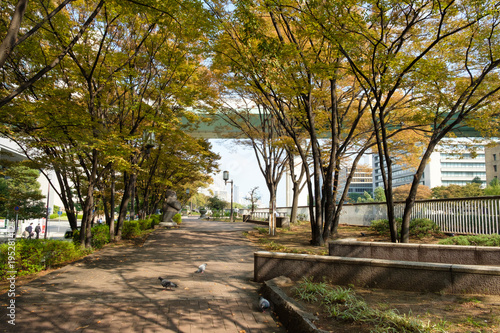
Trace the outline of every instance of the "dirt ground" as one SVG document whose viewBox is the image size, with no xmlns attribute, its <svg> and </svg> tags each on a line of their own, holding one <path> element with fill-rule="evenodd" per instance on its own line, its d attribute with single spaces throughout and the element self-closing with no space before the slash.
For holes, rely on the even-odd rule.
<svg viewBox="0 0 500 333">
<path fill-rule="evenodd" d="M 413 292 L 359 288 L 355 287 L 355 293 L 360 296 L 372 307 L 384 310 L 396 309 L 398 313 L 412 316 L 437 327 L 432 331 L 439 332 L 500 332 L 500 296 L 493 295 L 452 295 L 446 294 Z M 290 230 L 280 230 L 276 236 L 270 236 L 255 230 L 248 234 L 248 238 L 252 241 L 260 244 L 264 249 L 271 250 L 277 249 L 295 252 L 317 254 L 327 254 L 327 247 L 319 248 L 310 246 L 310 231 L 308 223 L 292 226 Z M 321 329 L 333 332 L 370 332 L 373 326 L 343 322 L 330 318 L 322 312 L 321 304 L 311 304 L 299 301 L 308 311 L 319 317 L 319 321 L 315 323 Z M 334 238 L 354 238 L 360 241 L 391 241 L 386 237 L 380 236 L 366 227 L 346 226 L 340 226 L 338 235 Z M 412 243 L 436 243 L 447 235 L 434 235 L 420 240 L 412 239 Z M 289 296 L 294 297 L 294 284 L 282 288 Z M 271 245 L 274 249 L 270 248 L 269 241 L 272 241 Z M 263 237 L 270 240 L 264 242 Z"/>
</svg>

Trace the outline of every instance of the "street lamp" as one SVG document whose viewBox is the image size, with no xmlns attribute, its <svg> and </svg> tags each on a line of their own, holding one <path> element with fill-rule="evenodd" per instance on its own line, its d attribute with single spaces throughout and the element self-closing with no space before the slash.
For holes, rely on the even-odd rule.
<svg viewBox="0 0 500 333">
<path fill-rule="evenodd" d="M 190 190 L 188 187 L 186 190 L 187 200 L 190 204 L 190 200 L 191 201 L 189 196 Z M 192 210 L 192 206 L 189 211 L 191 212 Z M 188 208 L 190 207 L 188 204 Z M 189 216 L 189 213 L 188 214 Z"/>
<path fill-rule="evenodd" d="M 230 218 L 230 222 L 233 222 L 233 180 L 230 180 L 229 182 L 229 173 L 228 171 L 224 171 L 223 174 L 223 178 L 225 182 L 225 185 L 227 185 L 227 183 L 231 183 L 231 205 Z"/>
</svg>

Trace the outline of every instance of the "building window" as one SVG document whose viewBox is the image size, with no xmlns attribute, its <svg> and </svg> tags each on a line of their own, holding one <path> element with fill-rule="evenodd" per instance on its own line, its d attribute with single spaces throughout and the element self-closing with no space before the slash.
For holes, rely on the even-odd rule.
<svg viewBox="0 0 500 333">
<path fill-rule="evenodd" d="M 493 166 L 494 172 L 497 172 L 497 165 L 495 165 Z"/>
<path fill-rule="evenodd" d="M 496 158 L 496 154 L 493 154 L 493 160 L 496 161 L 497 159 Z"/>
</svg>

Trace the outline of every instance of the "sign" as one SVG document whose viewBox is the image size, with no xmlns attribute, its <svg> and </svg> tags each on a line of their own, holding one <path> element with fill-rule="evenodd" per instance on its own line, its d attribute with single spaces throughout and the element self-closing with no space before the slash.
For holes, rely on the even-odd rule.
<svg viewBox="0 0 500 333">
<path fill-rule="evenodd" d="M 19 211 L 20 207 L 19 206 L 15 206 L 14 209 L 16 212 Z"/>
<path fill-rule="evenodd" d="M 62 211 L 58 211 L 57 215 L 58 214 L 60 217 L 62 215 Z"/>
</svg>

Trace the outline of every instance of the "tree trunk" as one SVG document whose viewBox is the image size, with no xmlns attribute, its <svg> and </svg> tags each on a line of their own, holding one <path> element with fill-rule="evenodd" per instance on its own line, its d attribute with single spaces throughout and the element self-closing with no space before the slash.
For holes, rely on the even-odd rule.
<svg viewBox="0 0 500 333">
<path fill-rule="evenodd" d="M 293 194 L 291 212 L 290 219 L 290 223 L 292 224 L 297 223 L 297 219 L 298 203 L 300 192 L 300 186 L 297 182 L 293 182 Z"/>
<path fill-rule="evenodd" d="M 122 230 L 123 224 L 125 220 L 127 212 L 128 204 L 131 198 L 131 187 L 134 182 L 135 182 L 136 177 L 137 176 L 133 174 L 128 177 L 127 176 L 127 174 L 124 175 L 124 180 L 128 179 L 128 181 L 125 181 L 125 186 L 124 193 L 120 206 L 120 210 L 118 220 L 116 231 L 116 240 L 121 240 Z"/>
<path fill-rule="evenodd" d="M 413 209 L 417 192 L 419 183 L 424 172 L 426 166 L 435 147 L 439 141 L 439 140 L 431 140 L 421 160 L 413 179 L 409 194 L 405 202 L 405 207 L 402 220 L 401 235 L 400 243 L 409 243 L 409 229 L 411 213 L 412 209 Z"/>
<path fill-rule="evenodd" d="M 323 214 L 321 192 L 321 187 L 320 182 L 321 172 L 319 166 L 319 161 L 317 161 L 317 155 L 314 159 L 314 173 L 313 196 L 311 202 L 314 206 L 314 210 L 315 220 L 312 237 L 312 245 L 317 246 L 321 246 L 325 243 L 322 236 L 323 222 Z M 313 147 L 313 151 L 318 150 Z M 316 152 L 317 154 L 320 152 Z"/>
<path fill-rule="evenodd" d="M 276 235 L 276 196 L 272 194 L 269 204 L 269 235 L 273 236 Z"/>
<path fill-rule="evenodd" d="M 111 169 L 111 184 L 110 193 L 111 191 L 110 198 L 110 214 L 109 218 L 107 222 L 109 227 L 110 241 L 114 241 L 115 237 L 115 223 L 114 219 L 115 213 L 115 173 L 114 169 Z"/>
<path fill-rule="evenodd" d="M 379 116 L 380 125 L 377 119 L 376 110 L 372 110 L 372 119 L 374 127 L 379 159 L 379 165 L 384 185 L 384 190 L 386 197 L 386 203 L 388 220 L 390 231 L 391 241 L 395 243 L 398 241 L 398 234 L 394 211 L 394 201 L 392 195 L 392 163 L 388 149 L 386 132 L 384 126 L 383 115 Z M 385 169 L 384 164 L 387 163 L 387 172 Z M 380 126 L 380 134 L 379 131 L 379 124 Z M 379 136 L 382 135 L 382 138 Z"/>
<path fill-rule="evenodd" d="M 3 41 L 0 45 L 0 68 L 4 67 L 5 62 L 12 51 L 14 45 L 16 41 L 21 24 L 26 8 L 28 4 L 28 0 L 19 0 L 16 5 L 11 21 L 8 28 L 7 33 Z"/>
</svg>

